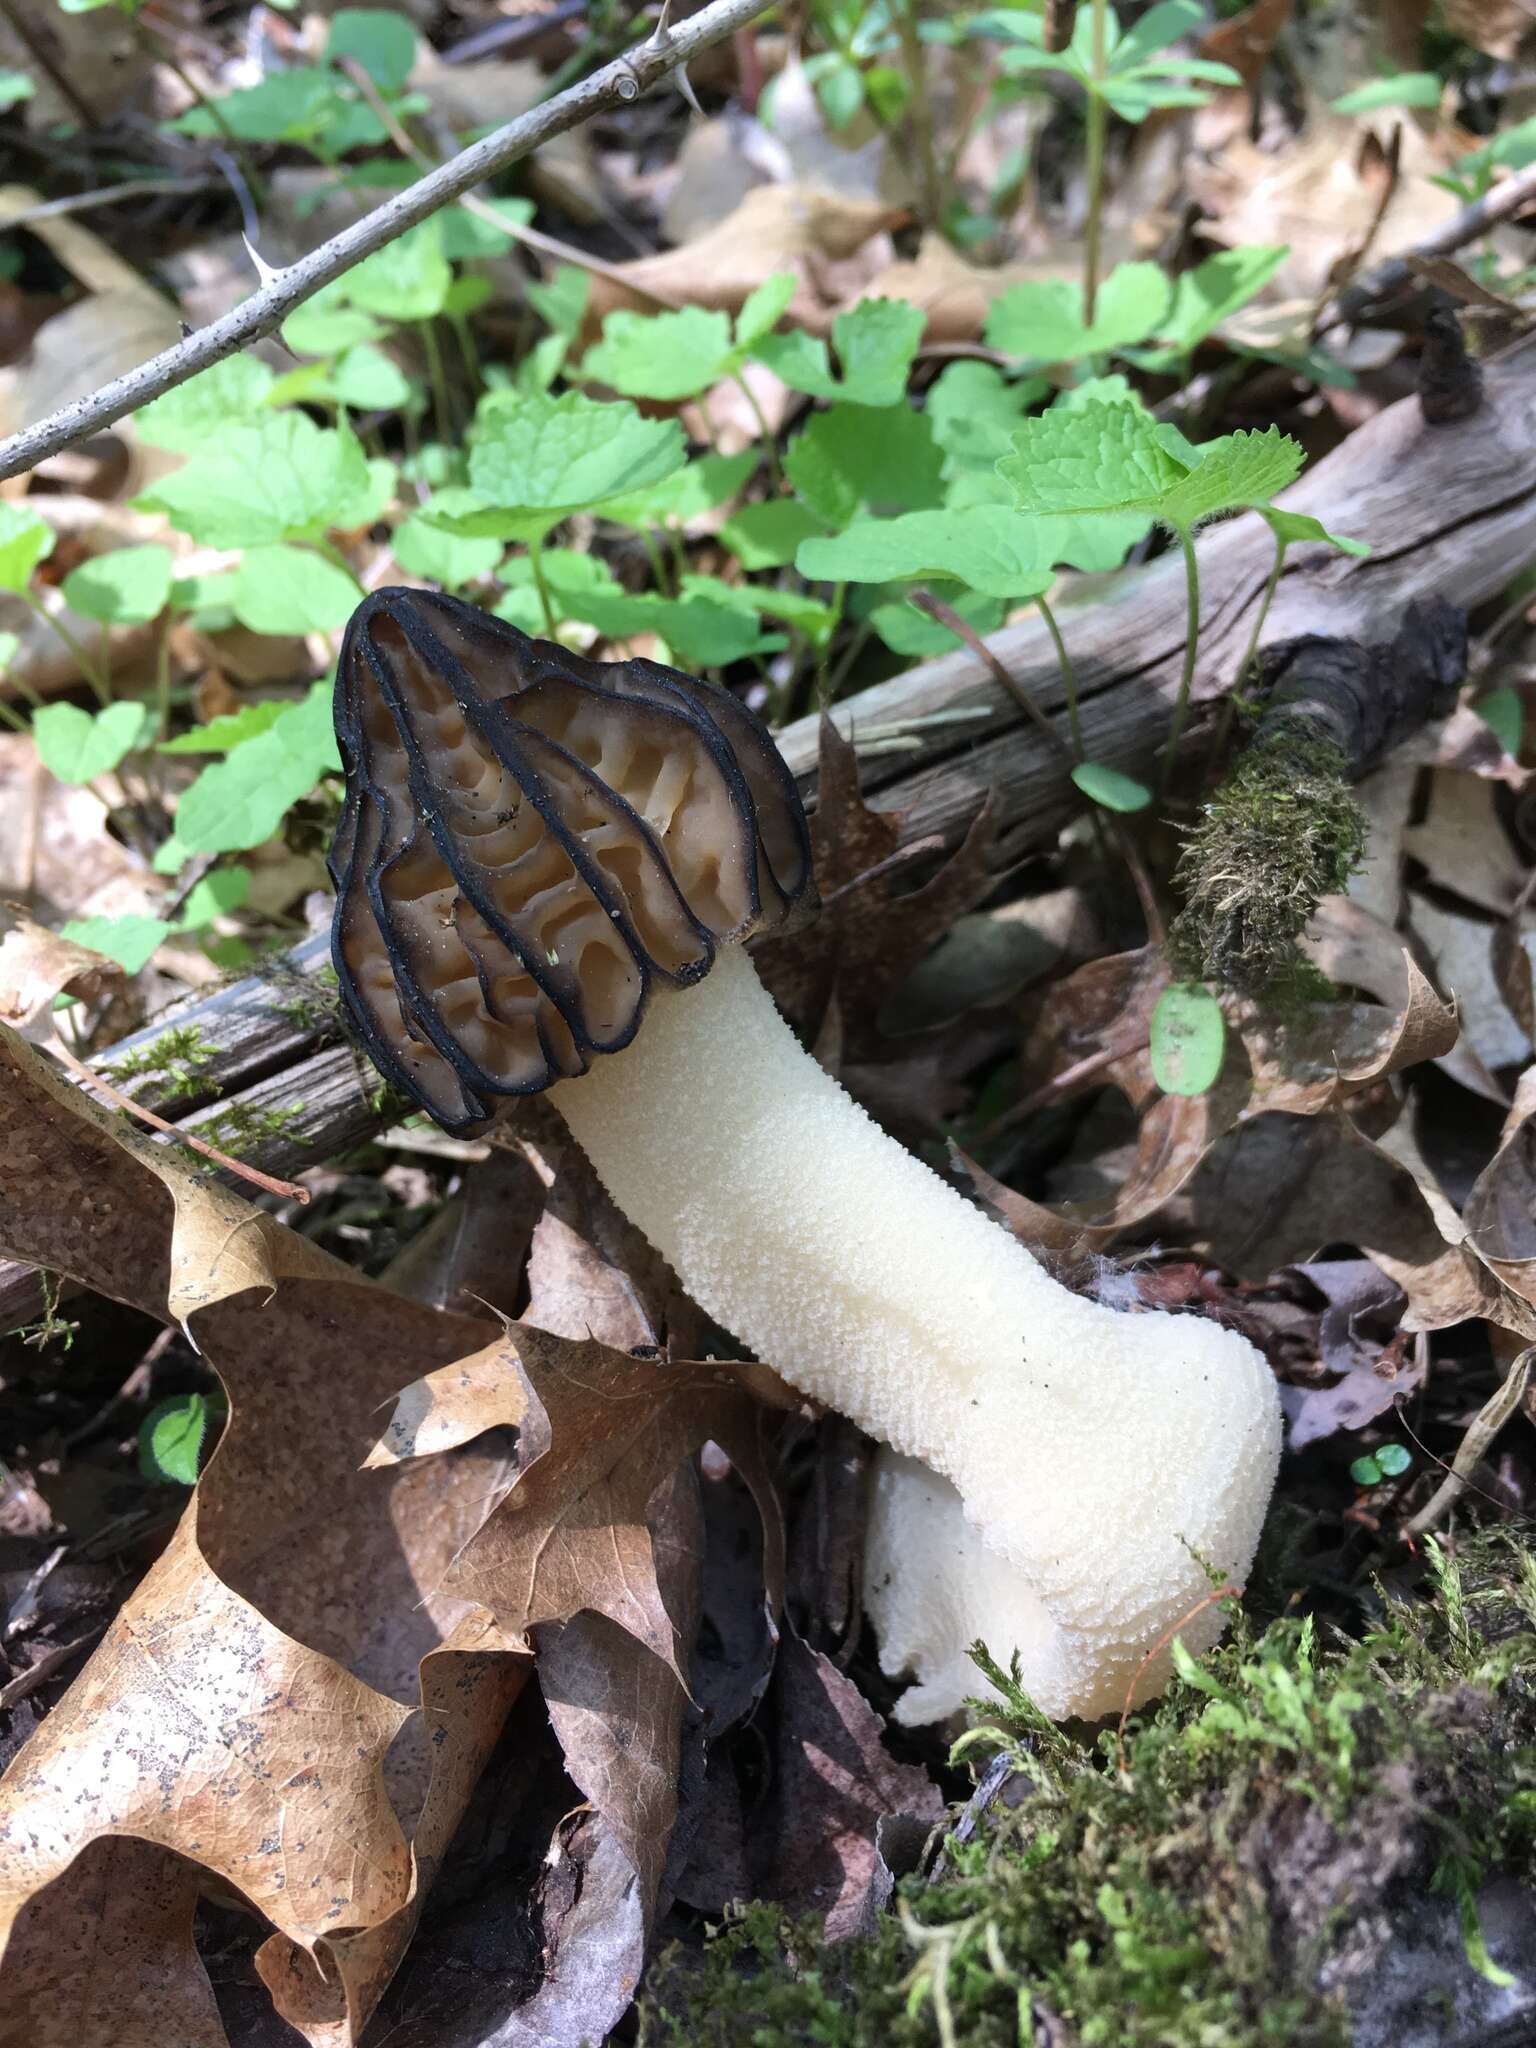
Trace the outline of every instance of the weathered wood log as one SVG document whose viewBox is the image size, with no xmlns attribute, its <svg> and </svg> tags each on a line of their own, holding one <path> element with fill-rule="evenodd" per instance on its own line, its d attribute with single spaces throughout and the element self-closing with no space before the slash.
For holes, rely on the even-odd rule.
<svg viewBox="0 0 1536 2048">
<path fill-rule="evenodd" d="M 1285 505 L 1372 545 L 1370 557 L 1352 560 L 1317 544 L 1292 548 L 1263 634 L 1265 645 L 1306 631 L 1389 638 L 1412 597 L 1442 595 L 1468 606 L 1494 595 L 1536 555 L 1536 338 L 1489 368 L 1482 410 L 1456 426 L 1426 426 L 1416 399 L 1404 400 L 1367 422 L 1284 496 Z M 150 1106 L 207 1130 L 267 1170 L 288 1175 L 378 1130 L 384 1112 L 372 1070 L 342 1037 L 323 937 L 314 936 L 262 973 L 183 1002 L 96 1059 L 105 1072 L 135 1070 L 132 1092 Z M 914 728 L 907 751 L 875 754 L 866 763 L 865 789 L 900 815 L 903 838 L 959 837 L 988 791 L 1011 844 L 1047 841 L 1079 806 L 1065 744 L 1052 744 L 970 650 L 926 662 L 833 708 L 833 722 L 853 739 L 941 712 L 976 711 L 975 721 Z M 1058 610 L 1078 680 L 1085 741 L 1090 758 L 1146 778 L 1166 737 L 1186 640 L 1183 563 L 1172 554 L 1134 571 L 1084 586 Z M 1270 530 L 1252 514 L 1205 536 L 1199 545 L 1203 624 L 1195 682 L 1196 702 L 1210 702 L 1232 686 L 1274 558 Z M 1032 616 L 993 635 L 988 645 L 1066 739 L 1060 670 L 1044 624 Z M 815 800 L 817 720 L 806 717 L 784 730 L 779 744 L 810 802 Z M 0 1263 L 0 1328 L 31 1319 L 41 1301 L 33 1276 Z"/>
</svg>

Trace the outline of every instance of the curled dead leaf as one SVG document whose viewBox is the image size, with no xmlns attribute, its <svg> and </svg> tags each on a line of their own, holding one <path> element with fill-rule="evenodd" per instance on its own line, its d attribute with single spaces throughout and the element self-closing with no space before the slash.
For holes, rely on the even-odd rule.
<svg viewBox="0 0 1536 2048">
<path fill-rule="evenodd" d="M 0 1022 L 19 1027 L 29 1025 L 57 994 L 66 993 L 95 1003 L 113 983 L 124 980 L 124 969 L 106 956 L 63 937 L 36 922 L 16 904 L 0 904 Z"/>
</svg>

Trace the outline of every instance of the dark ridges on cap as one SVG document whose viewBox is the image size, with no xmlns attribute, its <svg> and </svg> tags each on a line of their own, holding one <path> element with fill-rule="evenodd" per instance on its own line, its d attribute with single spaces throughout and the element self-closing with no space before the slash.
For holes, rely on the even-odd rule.
<svg viewBox="0 0 1536 2048">
<path fill-rule="evenodd" d="M 725 690 L 650 662 L 593 663 L 445 595 L 393 587 L 370 595 L 354 613 L 343 640 L 334 702 L 347 791 L 329 862 L 337 893 L 332 952 L 343 997 L 370 1054 L 385 1076 L 449 1130 L 472 1128 L 491 1115 L 495 1097 L 536 1092 L 630 1042 L 654 984 L 685 986 L 708 972 L 717 947 L 781 925 L 811 900 L 809 837 L 795 784 L 764 726 Z"/>
</svg>

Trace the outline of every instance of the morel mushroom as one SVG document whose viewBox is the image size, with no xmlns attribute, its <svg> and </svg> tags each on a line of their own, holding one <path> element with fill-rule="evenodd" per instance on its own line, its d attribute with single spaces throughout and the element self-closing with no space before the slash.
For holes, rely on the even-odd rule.
<svg viewBox="0 0 1536 2048">
<path fill-rule="evenodd" d="M 1241 1576 L 1249 1566 L 1278 1459 L 1279 1403 L 1266 1365 L 1243 1339 L 1200 1317 L 1122 1313 L 1064 1290 L 1011 1236 L 887 1136 L 796 1041 L 737 943 L 802 911 L 811 895 L 807 833 L 794 785 L 764 728 L 728 693 L 648 662 L 592 664 L 441 595 L 390 589 L 366 599 L 347 629 L 336 692 L 348 801 L 333 853 L 336 967 L 347 1005 L 382 1071 L 448 1129 L 474 1128 L 501 1097 L 546 1088 L 622 1211 L 649 1236 L 703 1308 L 805 1392 L 849 1415 L 884 1444 L 874 1495 L 867 1592 L 888 1670 L 917 1677 L 897 1711 L 908 1722 L 948 1715 L 978 1684 L 964 1651 L 977 1634 L 1003 1659 L 1017 1648 L 1024 1683 L 1047 1713 L 1099 1715 L 1166 1680 L 1169 1650 L 1142 1661 L 1208 1592 L 1207 1568 Z M 1192 1648 L 1214 1640 L 1220 1621 L 1206 1608 L 1182 1632 Z"/>
</svg>

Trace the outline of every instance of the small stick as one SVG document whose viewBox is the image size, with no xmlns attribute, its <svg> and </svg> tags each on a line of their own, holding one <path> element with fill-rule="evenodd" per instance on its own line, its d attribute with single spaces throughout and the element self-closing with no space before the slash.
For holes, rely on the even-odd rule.
<svg viewBox="0 0 1536 2048">
<path fill-rule="evenodd" d="M 1518 1354 L 1502 1384 L 1469 1425 L 1446 1478 L 1423 1509 L 1404 1525 L 1403 1534 L 1408 1538 L 1419 1536 L 1435 1525 L 1469 1487 L 1472 1473 L 1504 1426 L 1522 1403 L 1536 1358 L 1536 1346 L 1528 1347 Z"/>
<path fill-rule="evenodd" d="M 113 1105 L 192 1149 L 229 1172 L 275 1195 L 306 1205 L 311 1201 L 310 1191 L 301 1185 L 270 1176 L 216 1149 L 193 1134 L 169 1122 L 120 1091 L 111 1083 L 83 1063 L 61 1042 L 50 1050 L 83 1083 L 100 1091 Z"/>
<path fill-rule="evenodd" d="M 1116 1733 L 1118 1769 L 1123 1773 L 1128 1769 L 1124 1737 L 1129 1718 L 1132 1712 L 1135 1690 L 1146 1667 L 1189 1622 L 1211 1605 L 1228 1598 L 1241 1598 L 1245 1589 L 1229 1581 L 1210 1591 L 1162 1634 L 1143 1657 L 1128 1686 Z"/>
<path fill-rule="evenodd" d="M 954 608 L 924 587 L 909 593 L 910 602 L 957 636 L 987 668 L 997 682 L 1060 751 L 1070 758 L 1070 749 L 1024 685 L 1017 679 L 978 633 Z"/>
<path fill-rule="evenodd" d="M 1410 281 L 1410 260 L 1450 254 L 1475 240 L 1488 229 L 1513 217 L 1536 199 L 1536 163 L 1522 168 L 1478 201 L 1472 203 L 1402 255 L 1387 259 L 1344 290 L 1339 299 L 1336 320 L 1353 320 L 1369 306 Z"/>
</svg>

